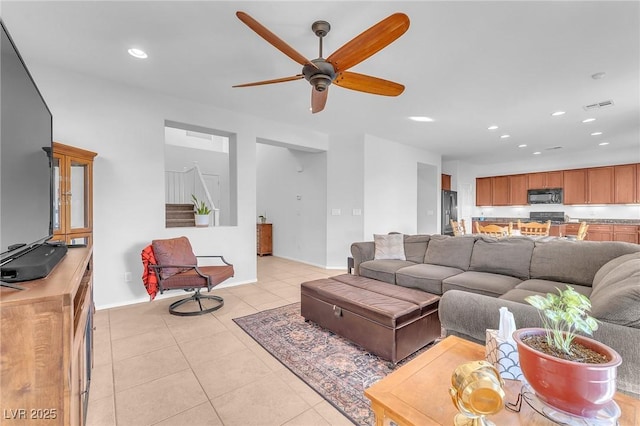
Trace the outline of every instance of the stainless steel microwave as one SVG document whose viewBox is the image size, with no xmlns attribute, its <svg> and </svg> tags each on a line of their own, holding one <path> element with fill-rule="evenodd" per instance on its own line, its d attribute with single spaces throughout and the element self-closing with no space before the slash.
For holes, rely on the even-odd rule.
<svg viewBox="0 0 640 426">
<path fill-rule="evenodd" d="M 563 200 L 563 192 L 562 188 L 552 188 L 550 189 L 532 189 L 528 190 L 528 204 L 562 204 Z"/>
</svg>

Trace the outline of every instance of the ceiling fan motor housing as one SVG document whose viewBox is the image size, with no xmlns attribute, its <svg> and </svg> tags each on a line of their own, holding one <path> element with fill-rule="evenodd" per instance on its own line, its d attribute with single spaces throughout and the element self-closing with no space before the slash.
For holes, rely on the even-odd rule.
<svg viewBox="0 0 640 426">
<path fill-rule="evenodd" d="M 316 68 L 308 64 L 304 66 L 302 72 L 306 80 L 310 82 L 314 89 L 320 92 L 325 91 L 335 78 L 336 74 L 333 66 L 322 58 L 318 58 L 311 61 L 318 67 Z"/>
</svg>

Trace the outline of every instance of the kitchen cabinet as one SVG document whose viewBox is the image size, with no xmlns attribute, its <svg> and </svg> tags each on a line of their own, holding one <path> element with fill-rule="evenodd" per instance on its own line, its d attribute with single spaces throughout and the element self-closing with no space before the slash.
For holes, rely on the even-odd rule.
<svg viewBox="0 0 640 426">
<path fill-rule="evenodd" d="M 528 175 L 524 174 L 514 175 L 509 176 L 509 205 L 523 206 L 528 204 L 527 190 L 528 186 Z"/>
<path fill-rule="evenodd" d="M 640 203 L 640 164 L 627 164 L 614 166 L 614 202 L 617 204 L 623 204 Z"/>
<path fill-rule="evenodd" d="M 442 174 L 441 177 L 441 184 L 442 190 L 451 190 L 451 175 L 446 174 Z"/>
<path fill-rule="evenodd" d="M 613 241 L 613 225 L 601 224 L 596 224 L 590 223 L 585 240 L 594 241 Z"/>
<path fill-rule="evenodd" d="M 272 224 L 268 223 L 261 223 L 257 225 L 257 254 L 260 256 L 272 254 Z"/>
<path fill-rule="evenodd" d="M 552 172 L 547 172 L 531 173 L 527 175 L 528 181 L 528 189 L 535 189 L 558 188 L 563 188 L 563 171 L 550 171 Z"/>
<path fill-rule="evenodd" d="M 564 204 L 612 204 L 614 201 L 614 167 L 597 167 L 599 168 L 577 169 L 564 171 Z"/>
<path fill-rule="evenodd" d="M 497 176 L 491 178 L 492 194 L 491 205 L 496 206 L 506 206 L 510 204 L 509 199 L 510 192 L 509 191 L 509 176 Z"/>
<path fill-rule="evenodd" d="M 617 225 L 617 224 L 613 226 L 613 241 L 622 241 L 636 244 L 640 243 L 639 238 L 640 227 L 633 225 Z"/>
<path fill-rule="evenodd" d="M 476 178 L 476 206 L 492 206 L 492 178 L 487 177 L 485 178 Z"/>
<path fill-rule="evenodd" d="M 96 153 L 82 149 L 62 144 L 58 142 L 53 142 L 52 162 L 54 175 L 53 239 L 63 241 L 69 244 L 90 244 L 92 235 L 93 179 L 93 163 Z"/>
<path fill-rule="evenodd" d="M 587 202 L 590 204 L 612 204 L 614 201 L 614 167 L 600 167 L 587 169 Z"/>
<path fill-rule="evenodd" d="M 563 172 L 564 189 L 563 194 L 563 204 L 587 204 L 587 196 L 586 191 L 587 187 L 586 182 L 586 169 L 577 169 L 575 170 L 568 170 Z"/>
</svg>

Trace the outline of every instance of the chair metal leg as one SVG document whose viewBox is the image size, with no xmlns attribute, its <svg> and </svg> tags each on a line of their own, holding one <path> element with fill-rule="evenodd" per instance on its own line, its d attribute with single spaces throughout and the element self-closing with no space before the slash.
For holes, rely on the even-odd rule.
<svg viewBox="0 0 640 426">
<path fill-rule="evenodd" d="M 224 301 L 222 297 L 208 294 L 201 294 L 198 288 L 191 296 L 177 301 L 173 303 L 169 306 L 169 312 L 174 315 L 181 316 L 195 316 L 210 313 L 219 309 L 224 305 Z M 190 311 L 180 311 L 175 308 L 190 302 L 196 302 L 199 308 L 198 310 Z M 213 300 L 219 302 L 210 308 L 204 308 L 201 299 Z"/>
</svg>

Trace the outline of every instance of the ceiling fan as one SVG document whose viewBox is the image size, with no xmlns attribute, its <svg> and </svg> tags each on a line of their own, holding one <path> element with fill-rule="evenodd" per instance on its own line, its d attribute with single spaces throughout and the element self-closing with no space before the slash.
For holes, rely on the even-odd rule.
<svg viewBox="0 0 640 426">
<path fill-rule="evenodd" d="M 374 25 L 341 47 L 327 58 L 323 58 L 322 46 L 323 38 L 330 30 L 330 24 L 325 21 L 317 21 L 313 23 L 312 30 L 319 38 L 319 57 L 312 60 L 306 58 L 245 12 L 239 11 L 235 14 L 245 24 L 260 36 L 290 58 L 303 66 L 301 73 L 293 76 L 237 85 L 232 87 L 245 87 L 263 85 L 298 80 L 304 78 L 312 85 L 311 100 L 311 110 L 313 114 L 324 110 L 327 99 L 329 85 L 333 84 L 349 89 L 373 94 L 389 96 L 398 96 L 404 91 L 404 85 L 368 75 L 346 71 L 373 55 L 394 41 L 406 32 L 410 23 L 408 16 L 402 13 L 393 14 Z"/>
</svg>

